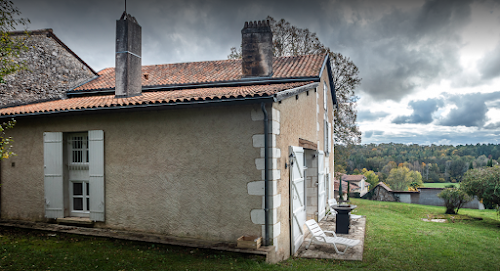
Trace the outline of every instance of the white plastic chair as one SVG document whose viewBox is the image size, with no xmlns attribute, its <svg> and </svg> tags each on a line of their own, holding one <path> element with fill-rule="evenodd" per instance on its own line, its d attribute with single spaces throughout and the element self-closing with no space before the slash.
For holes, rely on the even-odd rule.
<svg viewBox="0 0 500 271">
<path fill-rule="evenodd" d="M 330 211 L 327 213 L 327 217 L 332 217 L 332 219 L 335 219 L 336 217 L 337 212 L 332 208 L 332 206 L 336 206 L 338 204 L 336 200 L 334 199 L 330 199 L 329 198 L 328 203 L 330 207 Z"/>
<path fill-rule="evenodd" d="M 331 231 L 323 231 L 314 219 L 312 219 L 305 222 L 311 234 L 311 239 L 309 243 L 306 247 L 307 250 L 312 242 L 320 244 L 330 244 L 334 246 L 336 252 L 341 255 L 345 253 L 348 248 L 353 247 L 359 244 L 361 240 L 355 240 L 336 236 L 335 232 Z M 338 251 L 337 245 L 344 245 L 345 249 L 342 251 Z M 326 236 L 325 232 L 333 234 L 333 237 Z"/>
</svg>

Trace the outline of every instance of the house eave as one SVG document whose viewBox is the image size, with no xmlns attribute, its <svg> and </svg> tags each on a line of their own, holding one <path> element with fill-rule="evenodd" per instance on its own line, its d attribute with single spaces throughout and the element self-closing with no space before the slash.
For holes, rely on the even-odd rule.
<svg viewBox="0 0 500 271">
<path fill-rule="evenodd" d="M 301 93 L 315 88 L 319 86 L 319 83 L 315 82 L 307 85 L 294 88 L 282 91 L 275 94 L 275 101 L 278 102 L 293 96 L 297 95 Z"/>
<path fill-rule="evenodd" d="M 109 112 L 113 110 L 150 109 L 157 109 L 177 107 L 199 105 L 214 105 L 223 103 L 227 105 L 246 103 L 259 103 L 263 102 L 270 103 L 275 101 L 275 96 L 260 96 L 258 97 L 244 97 L 225 99 L 204 100 L 200 100 L 184 102 L 160 103 L 153 103 L 134 105 L 103 107 L 98 107 L 75 109 L 65 110 L 49 111 L 29 113 L 8 115 L 4 115 L 0 116 L 0 119 L 16 118 L 20 117 L 49 116 L 58 114 L 79 113 L 87 113 L 100 111 L 103 112 Z"/>
</svg>

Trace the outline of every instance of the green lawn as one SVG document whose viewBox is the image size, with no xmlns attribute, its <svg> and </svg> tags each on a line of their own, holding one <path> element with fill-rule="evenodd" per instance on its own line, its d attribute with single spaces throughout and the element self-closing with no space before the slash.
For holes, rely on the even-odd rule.
<svg viewBox="0 0 500 271">
<path fill-rule="evenodd" d="M 444 188 L 448 185 L 453 185 L 457 187 L 459 187 L 459 184 L 457 183 L 424 183 L 424 186 L 422 187 L 437 188 Z"/>
<path fill-rule="evenodd" d="M 372 201 L 356 199 L 352 202 L 357 205 L 356 214 L 367 215 L 367 223 L 364 258 L 363 262 L 348 262 L 328 260 L 290 259 L 276 265 L 265 264 L 260 257 L 198 249 L 73 235 L 36 231 L 6 228 L 0 228 L 0 270 L 184 270 L 287 270 L 291 269 L 310 270 L 324 270 L 328 269 L 341 270 L 351 269 L 364 270 L 500 270 L 500 222 L 494 210 L 480 210 L 460 209 L 460 215 L 455 216 L 455 223 L 434 223 L 420 221 L 428 216 L 446 218 L 443 207 Z M 484 218 L 479 220 L 471 217 Z"/>
</svg>

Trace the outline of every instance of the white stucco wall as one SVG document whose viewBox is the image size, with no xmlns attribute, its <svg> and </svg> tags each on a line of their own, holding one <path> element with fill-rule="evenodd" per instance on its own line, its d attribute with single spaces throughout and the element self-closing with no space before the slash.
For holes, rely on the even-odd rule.
<svg viewBox="0 0 500 271">
<path fill-rule="evenodd" d="M 261 235 L 263 226 L 253 223 L 251 210 L 262 208 L 262 196 L 249 194 L 248 183 L 262 180 L 262 173 L 255 165 L 256 158 L 261 157 L 261 151 L 253 146 L 253 135 L 263 134 L 263 123 L 252 120 L 252 112 L 261 106 L 239 105 L 235 106 L 220 106 L 148 111 L 116 111 L 104 114 L 59 115 L 34 118 L 17 118 L 18 123 L 10 135 L 16 140 L 15 149 L 17 156 L 2 162 L 1 214 L 4 219 L 44 220 L 43 139 L 43 132 L 75 132 L 93 130 L 104 130 L 105 158 L 105 202 L 106 221 L 96 226 L 166 234 L 174 236 L 233 242 L 243 234 Z"/>
</svg>

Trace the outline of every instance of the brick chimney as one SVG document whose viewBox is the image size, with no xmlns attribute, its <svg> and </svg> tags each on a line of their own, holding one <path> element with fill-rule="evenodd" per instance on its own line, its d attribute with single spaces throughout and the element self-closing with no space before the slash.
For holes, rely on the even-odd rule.
<svg viewBox="0 0 500 271">
<path fill-rule="evenodd" d="M 242 36 L 242 69 L 243 77 L 263 77 L 272 76 L 273 72 L 272 65 L 273 60 L 272 45 L 272 33 L 269 21 L 263 21 L 245 22 L 244 28 L 241 30 Z"/>
<path fill-rule="evenodd" d="M 133 16 L 124 12 L 119 20 L 116 21 L 116 47 L 115 70 L 115 97 L 120 98 L 137 96 L 142 94 L 141 61 L 141 27 Z"/>
</svg>

